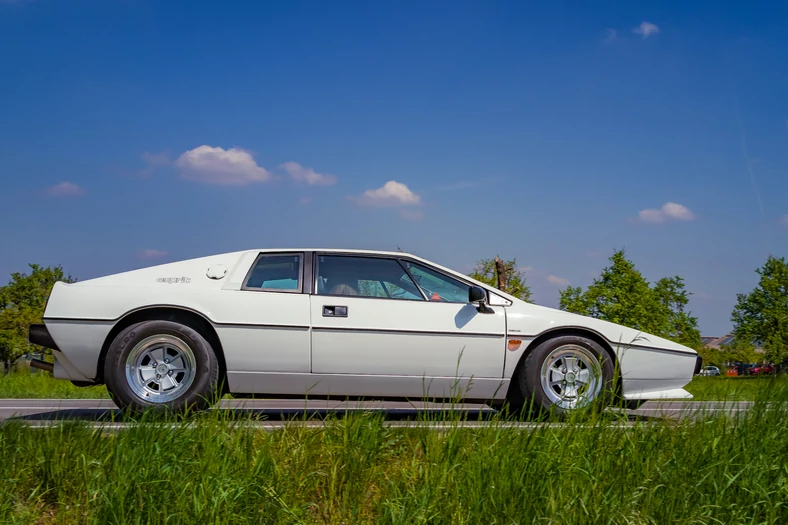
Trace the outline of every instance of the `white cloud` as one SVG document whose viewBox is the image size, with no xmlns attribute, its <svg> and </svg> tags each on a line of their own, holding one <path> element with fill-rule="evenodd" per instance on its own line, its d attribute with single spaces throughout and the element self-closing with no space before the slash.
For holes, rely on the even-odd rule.
<svg viewBox="0 0 788 525">
<path fill-rule="evenodd" d="M 381 207 L 392 206 L 397 206 L 418 205 L 421 203 L 420 196 L 414 193 L 404 184 L 392 180 L 387 182 L 381 188 L 365 191 L 361 196 L 351 198 L 361 205 Z"/>
<path fill-rule="evenodd" d="M 664 204 L 660 209 L 647 209 L 641 210 L 638 214 L 638 218 L 643 222 L 658 224 L 667 222 L 671 220 L 679 220 L 686 221 L 693 220 L 697 217 L 687 207 L 676 203 L 669 202 Z"/>
<path fill-rule="evenodd" d="M 784 226 L 788 226 L 788 215 L 783 215 L 778 221 L 778 223 Z"/>
<path fill-rule="evenodd" d="M 518 266 L 517 271 L 521 273 L 526 273 L 531 272 L 535 269 L 533 267 L 529 266 L 525 266 L 523 267 L 519 267 Z"/>
<path fill-rule="evenodd" d="M 86 191 L 81 187 L 72 183 L 64 181 L 56 185 L 47 188 L 47 192 L 50 196 L 57 197 L 71 197 L 83 195 Z"/>
<path fill-rule="evenodd" d="M 148 152 L 143 152 L 141 156 L 142 160 L 151 165 L 156 166 L 164 166 L 170 163 L 169 155 L 165 152 L 156 154 Z"/>
<path fill-rule="evenodd" d="M 609 42 L 614 41 L 618 39 L 618 34 L 616 29 L 613 29 L 609 28 L 604 31 L 606 31 L 606 35 L 604 39 L 605 42 Z"/>
<path fill-rule="evenodd" d="M 182 177 L 186 179 L 209 184 L 240 186 L 256 182 L 265 182 L 271 178 L 271 173 L 258 165 L 250 153 L 240 148 L 233 148 L 226 150 L 220 147 L 204 145 L 185 152 L 175 161 L 175 165 L 182 169 Z"/>
<path fill-rule="evenodd" d="M 166 257 L 168 254 L 168 252 L 160 250 L 152 249 L 147 249 L 140 253 L 140 257 L 147 259 L 154 259 Z"/>
<path fill-rule="evenodd" d="M 313 199 L 311 196 L 304 196 L 299 199 L 299 203 L 302 205 L 310 205 Z"/>
<path fill-rule="evenodd" d="M 548 282 L 554 285 L 561 286 L 567 286 L 571 284 L 569 280 L 564 278 L 559 277 L 552 275 L 548 275 L 547 280 Z"/>
<path fill-rule="evenodd" d="M 307 168 L 296 162 L 286 162 L 280 165 L 280 168 L 284 169 L 293 179 L 299 182 L 303 182 L 309 185 L 334 185 L 337 181 L 337 177 L 333 175 L 321 174 L 316 172 L 311 168 Z"/>
<path fill-rule="evenodd" d="M 667 219 L 661 210 L 657 209 L 644 209 L 646 210 L 641 210 L 638 214 L 639 219 L 644 222 L 653 223 L 664 223 Z"/>
<path fill-rule="evenodd" d="M 638 27 L 632 29 L 633 33 L 641 35 L 644 39 L 649 37 L 650 35 L 659 33 L 660 31 L 659 27 L 654 24 L 644 21 L 638 26 Z"/>
</svg>

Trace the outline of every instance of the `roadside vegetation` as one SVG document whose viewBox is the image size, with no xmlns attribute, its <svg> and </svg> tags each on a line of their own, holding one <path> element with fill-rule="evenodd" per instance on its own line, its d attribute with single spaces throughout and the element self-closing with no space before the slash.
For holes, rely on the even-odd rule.
<svg viewBox="0 0 788 525">
<path fill-rule="evenodd" d="M 754 401 L 760 397 L 768 394 L 770 390 L 777 388 L 788 388 L 788 376 L 784 374 L 774 376 L 755 376 L 727 377 L 723 376 L 711 377 L 697 376 L 684 388 L 695 396 L 691 401 Z"/>
<path fill-rule="evenodd" d="M 392 427 L 380 413 L 328 416 L 325 426 L 311 427 L 295 420 L 279 430 L 267 431 L 250 426 L 250 415 L 218 410 L 177 421 L 145 418 L 117 431 L 94 429 L 81 422 L 68 422 L 49 428 L 30 428 L 18 420 L 0 424 L 0 523 L 122 524 L 232 523 L 359 524 L 668 523 L 786 523 L 788 519 L 788 410 L 784 389 L 772 389 L 748 412 L 726 417 L 717 415 L 680 420 L 645 420 L 628 427 L 611 414 L 587 412 L 557 425 L 537 423 L 532 429 L 511 428 L 509 421 L 495 417 L 476 428 L 461 427 L 462 414 L 423 416 L 442 418 L 444 430 Z"/>
<path fill-rule="evenodd" d="M 78 387 L 73 385 L 70 381 L 55 379 L 49 372 L 32 372 L 26 367 L 20 367 L 17 371 L 4 375 L 0 373 L 0 399 L 6 398 L 21 399 L 29 398 L 44 399 L 89 399 L 110 398 L 105 386 Z"/>
</svg>

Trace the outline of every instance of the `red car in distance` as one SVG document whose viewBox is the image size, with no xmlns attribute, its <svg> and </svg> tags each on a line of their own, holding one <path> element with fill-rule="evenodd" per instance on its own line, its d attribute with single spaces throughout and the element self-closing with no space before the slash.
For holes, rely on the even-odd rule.
<svg viewBox="0 0 788 525">
<path fill-rule="evenodd" d="M 776 370 L 773 364 L 769 363 L 767 364 L 763 364 L 757 365 L 748 369 L 747 372 L 750 375 L 768 375 L 768 374 L 772 375 L 776 373 Z"/>
</svg>

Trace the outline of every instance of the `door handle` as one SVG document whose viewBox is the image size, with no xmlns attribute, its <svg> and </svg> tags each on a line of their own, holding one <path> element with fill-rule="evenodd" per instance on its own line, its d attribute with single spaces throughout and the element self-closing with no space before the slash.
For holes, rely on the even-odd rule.
<svg viewBox="0 0 788 525">
<path fill-rule="evenodd" d="M 348 306 L 327 306 L 323 306 L 323 317 L 348 317 Z"/>
</svg>

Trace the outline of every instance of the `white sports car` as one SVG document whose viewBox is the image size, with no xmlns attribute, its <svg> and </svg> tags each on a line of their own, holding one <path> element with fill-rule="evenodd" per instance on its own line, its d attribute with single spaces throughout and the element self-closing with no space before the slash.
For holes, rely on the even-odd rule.
<svg viewBox="0 0 788 525">
<path fill-rule="evenodd" d="M 594 401 L 620 399 L 633 406 L 647 399 L 693 397 L 683 389 L 702 365 L 697 352 L 685 346 L 611 323 L 527 303 L 466 276 L 407 253 L 348 250 L 294 250 L 241 251 L 161 265 L 70 284 L 58 282 L 49 297 L 42 324 L 30 326 L 29 341 L 53 350 L 54 364 L 34 360 L 34 364 L 76 384 L 106 384 L 116 404 L 126 410 L 205 408 L 222 393 L 301 397 L 441 399 L 454 398 L 520 407 L 527 401 L 538 407 L 570 411 Z"/>
</svg>

